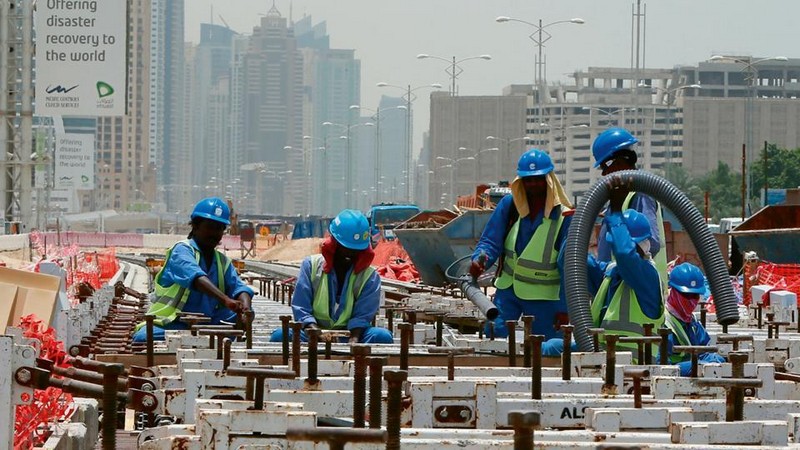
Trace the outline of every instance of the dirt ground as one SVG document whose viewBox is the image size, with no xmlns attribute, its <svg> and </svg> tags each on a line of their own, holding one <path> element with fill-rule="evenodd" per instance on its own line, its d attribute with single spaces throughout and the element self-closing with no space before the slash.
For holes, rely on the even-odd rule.
<svg viewBox="0 0 800 450">
<path fill-rule="evenodd" d="M 259 249 L 257 253 L 257 259 L 263 261 L 299 262 L 307 256 L 318 253 L 322 238 L 307 238 L 305 239 L 281 241 L 272 247 L 263 250 Z"/>
</svg>

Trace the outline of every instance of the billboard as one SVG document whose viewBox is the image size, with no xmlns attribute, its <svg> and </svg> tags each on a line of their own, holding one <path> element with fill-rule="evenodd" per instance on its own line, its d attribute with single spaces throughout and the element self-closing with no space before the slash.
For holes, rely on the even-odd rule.
<svg viewBox="0 0 800 450">
<path fill-rule="evenodd" d="M 72 1 L 68 0 L 38 0 L 35 14 L 36 46 L 36 83 L 35 114 L 41 116 L 75 115 L 92 116 L 123 116 L 126 110 L 127 0 Z"/>
<path fill-rule="evenodd" d="M 94 188 L 95 142 L 93 134 L 63 134 L 57 136 L 55 154 L 55 189 L 89 190 Z"/>
</svg>

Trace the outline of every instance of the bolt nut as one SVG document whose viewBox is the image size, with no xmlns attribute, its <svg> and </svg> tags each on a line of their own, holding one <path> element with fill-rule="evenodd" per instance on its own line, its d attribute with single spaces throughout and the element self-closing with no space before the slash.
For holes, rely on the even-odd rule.
<svg viewBox="0 0 800 450">
<path fill-rule="evenodd" d="M 20 368 L 16 373 L 16 381 L 21 384 L 29 384 L 32 379 L 32 374 L 30 370 L 25 368 Z"/>
<path fill-rule="evenodd" d="M 149 383 L 143 383 L 140 388 L 143 391 L 148 392 L 152 392 L 154 389 L 154 385 L 148 382 Z"/>
<path fill-rule="evenodd" d="M 151 395 L 147 395 L 141 398 L 141 405 L 145 408 L 150 408 L 154 406 L 155 406 L 155 400 L 153 396 Z"/>
<path fill-rule="evenodd" d="M 439 414 L 441 418 L 447 418 L 449 414 L 447 409 L 442 409 L 442 410 Z"/>
<path fill-rule="evenodd" d="M 470 411 L 467 409 L 462 409 L 460 413 L 461 418 L 465 419 L 469 419 L 471 415 Z"/>
</svg>

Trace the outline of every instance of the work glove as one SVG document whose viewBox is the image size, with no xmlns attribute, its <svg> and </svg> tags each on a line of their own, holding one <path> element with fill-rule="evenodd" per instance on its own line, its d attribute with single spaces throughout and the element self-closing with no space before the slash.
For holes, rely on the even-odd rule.
<svg viewBox="0 0 800 450">
<path fill-rule="evenodd" d="M 477 259 L 473 260 L 469 269 L 469 274 L 474 278 L 472 279 L 477 279 L 485 270 L 485 263 L 488 258 L 485 253 L 481 252 Z"/>
</svg>

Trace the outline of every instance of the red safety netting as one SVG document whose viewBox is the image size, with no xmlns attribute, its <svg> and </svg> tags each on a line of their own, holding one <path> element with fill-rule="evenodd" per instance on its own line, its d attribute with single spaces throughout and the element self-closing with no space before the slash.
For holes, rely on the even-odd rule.
<svg viewBox="0 0 800 450">
<path fill-rule="evenodd" d="M 769 285 L 776 289 L 789 291 L 795 293 L 800 299 L 800 264 L 777 264 L 766 261 L 763 261 L 758 264 L 746 264 L 744 272 L 745 279 L 749 281 L 747 286 L 760 285 Z M 748 288 L 744 294 L 744 303 L 748 305 L 752 302 L 751 294 Z"/>
<path fill-rule="evenodd" d="M 395 279 L 400 281 L 415 282 L 419 282 L 419 273 L 411 261 L 409 255 L 403 248 L 398 240 L 387 240 L 381 239 L 374 248 L 375 256 L 373 260 L 373 265 L 377 267 L 377 272 L 381 277 L 389 279 Z"/>
<path fill-rule="evenodd" d="M 31 232 L 30 237 L 32 250 L 39 255 L 39 260 L 28 269 L 39 273 L 39 265 L 43 262 L 53 262 L 67 271 L 66 284 L 67 292 L 73 303 L 77 303 L 76 287 L 83 284 L 91 286 L 95 290 L 100 288 L 102 284 L 112 278 L 119 268 L 119 264 L 113 247 L 95 251 L 82 251 L 75 243 L 59 245 L 54 245 L 46 240 L 44 235 L 38 232 Z"/>
<path fill-rule="evenodd" d="M 68 418 L 74 412 L 74 403 L 71 395 L 53 387 L 42 390 L 35 390 L 33 400 L 31 404 L 16 406 L 14 444 L 14 450 L 30 449 L 42 445 L 52 432 L 51 424 Z M 56 340 L 55 331 L 52 327 L 47 327 L 33 315 L 22 317 L 20 326 L 23 330 L 25 337 L 35 339 L 40 342 L 40 358 L 53 361 L 55 365 L 62 367 L 69 367 L 64 349 L 63 342 Z"/>
</svg>

